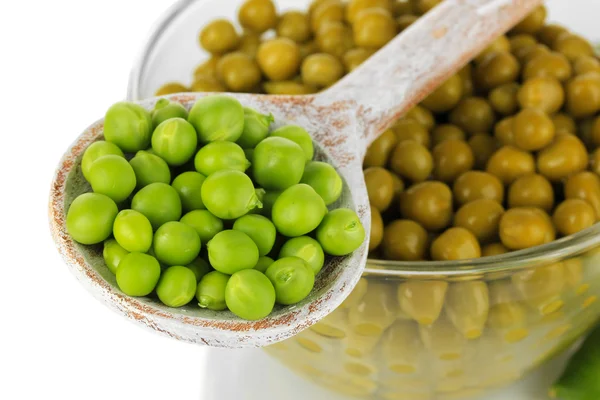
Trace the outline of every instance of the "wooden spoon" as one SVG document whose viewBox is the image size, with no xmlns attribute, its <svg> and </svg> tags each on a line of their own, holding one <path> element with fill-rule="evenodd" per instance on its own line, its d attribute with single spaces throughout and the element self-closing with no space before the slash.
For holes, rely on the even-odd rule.
<svg viewBox="0 0 600 400">
<path fill-rule="evenodd" d="M 362 160 L 368 145 L 400 116 L 471 59 L 489 43 L 527 15 L 542 0 L 446 0 L 402 33 L 357 69 L 331 88 L 316 95 L 304 96 L 274 96 L 243 94 L 231 94 L 245 105 L 266 113 L 271 112 L 280 125 L 292 123 L 305 127 L 313 136 L 317 157 L 334 165 L 345 181 L 344 193 L 336 206 L 352 208 L 356 210 L 368 234 L 370 230 L 370 208 L 362 171 Z M 138 322 L 163 334 L 180 340 L 212 346 L 230 348 L 265 346 L 286 339 L 309 327 L 337 308 L 350 293 L 362 274 L 367 258 L 368 240 L 350 256 L 331 258 L 317 278 L 315 288 L 307 299 L 294 306 L 277 307 L 269 317 L 259 321 L 244 321 L 227 312 L 216 312 L 200 309 L 194 304 L 178 309 L 168 308 L 155 299 L 129 297 L 119 291 L 114 277 L 104 265 L 100 247 L 83 246 L 74 242 L 65 230 L 66 211 L 74 197 L 90 189 L 81 173 L 80 165 L 82 154 L 89 144 L 101 138 L 103 131 L 103 119 L 88 128 L 67 151 L 60 162 L 52 184 L 50 199 L 50 221 L 52 234 L 59 251 L 78 279 L 98 298 L 111 308 Z M 200 93 L 165 96 L 170 100 L 179 102 L 189 109 L 197 99 L 209 94 Z M 152 109 L 158 98 L 138 102 L 145 108 Z"/>
</svg>

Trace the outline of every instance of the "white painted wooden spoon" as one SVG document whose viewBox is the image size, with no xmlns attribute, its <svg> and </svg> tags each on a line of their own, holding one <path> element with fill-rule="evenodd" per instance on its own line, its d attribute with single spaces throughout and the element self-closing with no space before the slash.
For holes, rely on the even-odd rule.
<svg viewBox="0 0 600 400">
<path fill-rule="evenodd" d="M 280 125 L 292 123 L 305 127 L 314 138 L 318 158 L 328 161 L 336 167 L 346 183 L 342 197 L 336 206 L 355 208 L 368 234 L 370 230 L 370 209 L 362 172 L 362 160 L 368 145 L 400 116 L 471 59 L 489 43 L 529 13 L 542 0 L 445 0 L 332 88 L 316 95 L 304 96 L 273 96 L 242 94 L 231 94 L 244 104 L 266 113 L 271 112 Z M 315 288 L 308 298 L 294 306 L 276 308 L 270 316 L 260 321 L 244 321 L 227 312 L 213 312 L 198 308 L 195 304 L 179 309 L 169 308 L 150 298 L 135 298 L 127 296 L 118 290 L 114 277 L 104 265 L 100 248 L 79 245 L 70 238 L 65 229 L 66 209 L 77 195 L 90 190 L 80 171 L 81 156 L 88 145 L 103 136 L 103 119 L 88 128 L 67 151 L 60 162 L 52 184 L 50 199 L 50 221 L 52 234 L 60 253 L 78 279 L 98 298 L 110 307 L 137 322 L 176 339 L 218 347 L 232 348 L 265 346 L 285 339 L 307 328 L 338 307 L 359 280 L 366 263 L 368 246 L 366 242 L 350 256 L 330 259 L 317 278 Z M 190 108 L 197 99 L 208 94 L 200 93 L 165 96 Z M 152 98 L 138 103 L 151 110 L 158 99 Z"/>
</svg>

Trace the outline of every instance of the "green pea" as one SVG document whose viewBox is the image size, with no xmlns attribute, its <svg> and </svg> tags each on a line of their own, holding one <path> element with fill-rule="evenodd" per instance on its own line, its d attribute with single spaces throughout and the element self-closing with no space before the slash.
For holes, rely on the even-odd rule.
<svg viewBox="0 0 600 400">
<path fill-rule="evenodd" d="M 272 219 L 279 233 L 289 237 L 295 237 L 304 235 L 312 231 L 318 227 L 327 211 L 327 208 L 322 198 L 316 192 L 313 188 L 305 184 L 297 184 L 287 189 L 278 197 L 273 206 L 272 213 Z"/>
<path fill-rule="evenodd" d="M 129 197 L 136 187 L 136 178 L 134 170 L 124 157 L 113 155 L 106 155 L 96 160 L 91 166 L 89 172 L 89 181 L 94 192 L 106 195 L 118 203 Z"/>
<path fill-rule="evenodd" d="M 254 268 L 254 269 L 263 273 L 267 270 L 267 269 L 274 261 L 271 257 L 265 256 L 261 256 L 258 261 Z"/>
<path fill-rule="evenodd" d="M 341 256 L 349 254 L 358 249 L 365 239 L 365 233 L 364 228 L 355 212 L 347 208 L 341 208 L 332 211 L 327 214 L 317 229 L 316 234 L 317 239 L 326 253 L 335 256 Z"/>
<path fill-rule="evenodd" d="M 173 118 L 162 122 L 156 129 L 152 135 L 152 147 L 157 154 L 162 158 L 171 166 L 179 166 L 184 164 L 194 156 L 197 146 L 197 136 L 194 128 L 187 120 L 180 118 Z"/>
<path fill-rule="evenodd" d="M 159 182 L 167 184 L 171 183 L 171 173 L 168 164 L 163 159 L 156 155 L 144 150 L 143 150 L 136 153 L 136 155 L 129 162 L 133 169 L 136 177 L 136 189 L 138 190 L 152 183 Z"/>
<path fill-rule="evenodd" d="M 161 270 L 159 263 L 155 258 L 149 255 L 141 253 L 130 253 L 122 259 L 117 270 L 116 277 L 117 283 L 122 292 L 130 296 L 146 296 L 152 292 L 156 286 L 160 278 Z"/>
<path fill-rule="evenodd" d="M 197 172 L 189 171 L 176 176 L 171 186 L 177 191 L 181 199 L 182 205 L 184 211 L 189 211 L 201 209 L 205 209 L 201 196 L 201 188 L 206 178 L 205 176 Z"/>
<path fill-rule="evenodd" d="M 156 287 L 156 293 L 161 302 L 170 307 L 180 307 L 189 303 L 194 297 L 196 293 L 196 285 L 197 287 L 196 277 L 190 269 L 182 266 L 172 266 L 163 271 Z"/>
<path fill-rule="evenodd" d="M 114 236 L 120 246 L 130 252 L 139 252 L 144 253 L 148 251 L 152 245 L 153 233 L 152 227 L 149 220 L 145 216 L 139 212 L 134 210 L 122 210 L 117 216 L 114 222 L 113 229 Z"/>
<path fill-rule="evenodd" d="M 213 95 L 202 98 L 197 101 L 189 112 L 188 121 L 193 125 L 197 132 L 200 143 L 207 143 L 217 141 L 228 141 L 235 142 L 242 135 L 244 124 L 244 111 L 240 102 L 233 97 L 222 95 Z"/>
<path fill-rule="evenodd" d="M 270 136 L 273 137 L 280 137 L 288 139 L 298 144 L 302 149 L 304 153 L 307 162 L 312 160 L 314 156 L 314 149 L 312 139 L 311 137 L 305 129 L 299 126 L 295 125 L 288 125 L 279 128 L 273 131 Z"/>
<path fill-rule="evenodd" d="M 119 245 L 115 239 L 111 238 L 112 239 L 108 239 L 104 242 L 103 253 L 103 257 L 106 264 L 109 270 L 114 274 L 116 274 L 117 269 L 121 261 L 129 252 Z"/>
<path fill-rule="evenodd" d="M 230 275 L 240 270 L 253 268 L 257 263 L 259 258 L 259 254 L 257 246 L 251 238 L 246 234 L 242 232 L 234 230 L 225 230 L 215 235 L 211 241 L 207 243 L 209 261 L 212 267 L 216 270 Z"/>
<path fill-rule="evenodd" d="M 89 172 L 92 164 L 99 158 L 106 155 L 115 155 L 119 156 L 124 157 L 124 155 L 120 148 L 116 145 L 112 143 L 104 141 L 98 141 L 93 143 L 86 149 L 82 158 L 81 166 L 82 172 L 85 178 L 89 181 Z"/>
<path fill-rule="evenodd" d="M 200 281 L 197 286 L 196 297 L 199 307 L 217 311 L 225 310 L 227 307 L 225 299 L 226 287 L 229 280 L 230 276 L 217 271 L 213 271 L 206 274 Z"/>
<path fill-rule="evenodd" d="M 153 248 L 157 258 L 161 262 L 169 266 L 178 265 L 186 265 L 192 262 L 199 254 L 201 247 L 201 241 L 195 230 L 191 227 L 180 222 L 174 221 L 170 221 L 159 227 L 154 236 Z"/>
<path fill-rule="evenodd" d="M 254 178 L 259 185 L 268 190 L 283 190 L 300 182 L 300 180 L 303 174 L 306 161 L 301 147 L 292 141 L 281 137 L 269 137 L 260 142 L 255 149 L 253 159 L 253 170 Z"/>
<path fill-rule="evenodd" d="M 222 220 L 216 217 L 207 210 L 195 210 L 189 212 L 182 217 L 180 221 L 181 222 L 193 228 L 200 238 L 202 243 L 208 243 L 215 235 L 223 230 L 223 224 Z"/>
<path fill-rule="evenodd" d="M 280 195 L 284 191 L 270 190 L 265 192 L 262 199 L 263 207 L 260 213 L 268 218 L 271 218 L 272 214 L 272 209 L 275 202 Z"/>
<path fill-rule="evenodd" d="M 203 276 L 213 270 L 208 263 L 203 259 L 201 257 L 197 257 L 194 261 L 186 266 L 189 269 L 194 273 L 197 282 L 200 282 Z"/>
<path fill-rule="evenodd" d="M 111 235 L 113 224 L 118 212 L 118 208 L 114 201 L 107 196 L 96 193 L 86 193 L 77 197 L 70 206 L 67 213 L 66 223 L 66 227 L 69 234 L 76 242 L 87 245 L 100 243 L 106 239 Z"/>
<path fill-rule="evenodd" d="M 269 279 L 262 273 L 253 269 L 249 269 L 234 273 L 227 283 L 225 294 L 226 304 L 230 311 L 239 317 L 248 320 L 258 320 L 267 316 L 272 312 L 275 302 L 275 290 Z"/>
<path fill-rule="evenodd" d="M 259 113 L 255 110 L 244 106 L 244 126 L 242 134 L 236 142 L 244 149 L 254 148 L 257 144 L 268 136 L 270 125 L 274 122 L 274 118 L 272 114 L 266 115 Z"/>
<path fill-rule="evenodd" d="M 208 176 L 218 171 L 229 169 L 244 172 L 250 166 L 250 162 L 246 158 L 244 151 L 240 146 L 232 142 L 222 142 L 213 142 L 208 144 L 199 150 L 195 157 L 194 164 L 197 171 L 206 176 Z"/>
<path fill-rule="evenodd" d="M 276 229 L 272 222 L 266 217 L 259 215 L 246 215 L 236 220 L 233 226 L 233 230 L 244 232 L 246 234 L 254 241 L 258 248 L 259 256 L 264 256 L 270 252 L 275 242 L 276 234 Z"/>
<path fill-rule="evenodd" d="M 320 244 L 313 238 L 306 236 L 301 236 L 299 237 L 293 238 L 287 241 L 282 247 L 279 254 L 279 258 L 288 257 L 297 257 L 303 259 L 312 270 L 315 276 L 320 272 L 324 264 L 324 252 Z"/>
<path fill-rule="evenodd" d="M 180 219 L 182 211 L 181 201 L 177 192 L 173 187 L 164 183 L 153 183 L 139 190 L 132 199 L 131 208 L 144 214 L 149 220 L 154 230 L 158 229 L 163 224 L 170 221 L 176 221 Z"/>
<path fill-rule="evenodd" d="M 152 118 L 153 126 L 155 128 L 163 122 L 169 119 L 175 118 L 179 118 L 188 119 L 188 113 L 185 107 L 179 103 L 170 101 L 163 98 L 158 100 L 156 104 L 154 109 L 151 114 Z"/>
<path fill-rule="evenodd" d="M 283 305 L 288 305 L 295 304 L 307 297 L 314 287 L 314 281 L 315 277 L 312 269 L 307 265 L 305 261 L 297 257 L 285 257 L 276 261 L 266 270 L 265 274 L 274 286 L 276 295 L 276 302 Z"/>
<path fill-rule="evenodd" d="M 105 116 L 104 125 L 104 136 L 106 141 L 116 144 L 122 151 L 134 153 L 149 147 L 153 125 L 150 113 L 144 108 L 137 104 L 126 102 L 119 102 L 110 107 Z"/>
<path fill-rule="evenodd" d="M 302 177 L 301 182 L 309 185 L 322 197 L 326 205 L 329 205 L 338 200 L 342 192 L 342 179 L 335 169 L 328 163 L 316 161 L 311 161 L 306 166 Z"/>
<path fill-rule="evenodd" d="M 262 206 L 256 194 L 254 186 L 250 178 L 242 172 L 233 170 L 223 170 L 214 173 L 207 177 L 201 189 L 201 194 L 202 200 L 207 209 L 214 215 L 222 219 L 236 219 L 246 214 L 251 210 L 257 207 L 261 208 Z"/>
</svg>

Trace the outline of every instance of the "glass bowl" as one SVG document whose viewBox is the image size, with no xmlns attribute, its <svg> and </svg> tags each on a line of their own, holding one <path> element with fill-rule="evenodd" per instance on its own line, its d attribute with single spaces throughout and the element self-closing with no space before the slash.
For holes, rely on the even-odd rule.
<svg viewBox="0 0 600 400">
<path fill-rule="evenodd" d="M 468 262 L 400 262 L 369 260 L 363 277 L 351 296 L 333 313 L 319 323 L 289 340 L 266 348 L 271 355 L 299 374 L 330 389 L 353 396 L 371 398 L 412 400 L 423 399 L 461 399 L 484 394 L 493 388 L 509 384 L 570 346 L 596 324 L 600 314 L 600 223 L 589 229 L 543 246 Z M 198 32 L 205 23 L 217 17 L 233 19 L 241 0 L 197 1 L 183 0 L 173 5 L 156 25 L 133 68 L 128 90 L 128 99 L 133 100 L 149 97 L 164 83 L 174 81 L 190 84 L 195 67 L 209 57 L 199 48 L 197 41 Z M 546 2 L 550 12 L 549 19 L 563 24 L 592 41 L 598 42 L 600 38 L 593 16 L 600 12 L 600 4 L 581 0 Z M 294 8 L 306 11 L 309 1 L 277 0 L 279 11 Z"/>
</svg>

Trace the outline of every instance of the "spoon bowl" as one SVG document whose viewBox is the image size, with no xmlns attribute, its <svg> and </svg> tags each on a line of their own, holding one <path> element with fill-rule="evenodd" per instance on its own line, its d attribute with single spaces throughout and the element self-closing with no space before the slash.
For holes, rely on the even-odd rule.
<svg viewBox="0 0 600 400">
<path fill-rule="evenodd" d="M 368 146 L 401 115 L 467 62 L 497 36 L 503 33 L 539 4 L 542 0 L 446 0 L 383 48 L 360 67 L 329 89 L 316 95 L 300 96 L 274 96 L 230 93 L 244 105 L 274 115 L 277 125 L 296 124 L 304 127 L 311 135 L 315 144 L 317 158 L 334 165 L 344 181 L 344 189 L 341 198 L 334 206 L 355 209 L 369 238 L 370 228 L 370 208 L 362 171 L 362 160 Z M 170 308 L 151 298 L 135 298 L 124 295 L 117 287 L 115 278 L 104 264 L 100 246 L 82 246 L 72 240 L 65 228 L 66 212 L 73 198 L 91 189 L 83 177 L 80 166 L 82 155 L 90 144 L 102 138 L 104 120 L 99 120 L 81 134 L 61 159 L 52 183 L 49 210 L 52 235 L 61 255 L 79 280 L 98 298 L 110 307 L 131 319 L 163 334 L 180 340 L 217 347 L 233 348 L 266 346 L 288 338 L 309 327 L 337 308 L 350 293 L 360 278 L 368 256 L 368 239 L 357 250 L 348 256 L 330 258 L 316 278 L 314 289 L 308 297 L 294 306 L 278 307 L 265 319 L 258 321 L 244 321 L 227 312 L 215 312 L 192 306 L 176 309 Z M 165 95 L 169 100 L 181 103 L 189 110 L 196 101 L 208 93 Z M 148 110 L 153 109 L 158 97 L 137 102 Z"/>
</svg>

